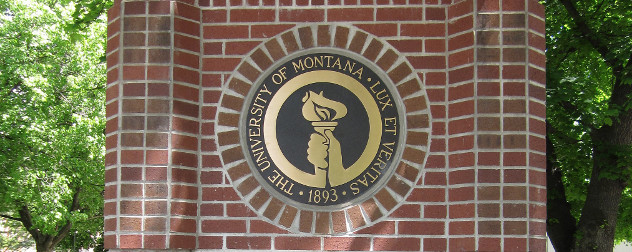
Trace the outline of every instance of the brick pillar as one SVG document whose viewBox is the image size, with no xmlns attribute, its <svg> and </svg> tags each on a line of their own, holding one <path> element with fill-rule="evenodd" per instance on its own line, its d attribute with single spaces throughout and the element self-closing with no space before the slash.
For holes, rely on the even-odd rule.
<svg viewBox="0 0 632 252">
<path fill-rule="evenodd" d="M 545 96 L 544 9 L 536 0 L 326 0 L 172 0 L 168 1 L 117 1 L 109 11 L 106 151 L 105 246 L 114 250 L 140 249 L 279 250 L 407 250 L 418 251 L 475 250 L 540 251 L 545 249 L 546 192 L 545 181 Z M 364 201 L 341 209 L 326 211 L 302 208 L 288 204 L 265 189 L 254 176 L 241 146 L 239 127 L 240 116 L 249 93 L 259 78 L 277 62 L 298 52 L 317 47 L 342 51 L 371 63 L 391 81 L 403 107 L 406 136 L 395 172 L 385 185 Z"/>
<path fill-rule="evenodd" d="M 107 130 L 105 228 L 106 247 L 123 249 L 136 248 L 156 249 L 175 248 L 196 248 L 195 237 L 198 212 L 199 184 L 198 157 L 200 149 L 200 70 L 200 12 L 198 8 L 181 1 L 117 1 L 109 11 L 108 49 Z"/>
</svg>

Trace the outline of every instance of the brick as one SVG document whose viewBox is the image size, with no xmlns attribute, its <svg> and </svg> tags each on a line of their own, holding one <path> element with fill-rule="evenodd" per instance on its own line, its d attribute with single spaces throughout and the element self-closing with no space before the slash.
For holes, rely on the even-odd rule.
<svg viewBox="0 0 632 252">
<path fill-rule="evenodd" d="M 517 100 L 504 100 L 503 103 L 503 112 L 506 113 L 526 113 L 526 104 L 525 100 L 521 99 Z"/>
<path fill-rule="evenodd" d="M 397 89 L 400 95 L 400 96 L 404 98 L 417 92 L 421 90 L 419 82 L 415 79 L 411 79 L 411 80 L 405 82 L 397 86 Z"/>
<path fill-rule="evenodd" d="M 119 241 L 120 243 L 119 248 L 124 249 L 130 249 L 141 248 L 141 243 L 142 239 L 140 235 L 120 235 Z"/>
<path fill-rule="evenodd" d="M 447 185 L 447 177 L 445 172 L 429 172 L 425 174 L 424 180 L 424 184 L 427 185 Z M 443 157 L 439 157 L 442 158 L 443 160 Z M 433 156 L 436 157 L 438 156 Z"/>
<path fill-rule="evenodd" d="M 422 164 L 424 160 L 425 156 L 426 153 L 424 151 L 411 148 L 405 148 L 402 158 L 404 159 L 418 164 Z"/>
<path fill-rule="evenodd" d="M 474 155 L 475 154 L 467 152 L 469 153 L 461 153 L 453 154 L 449 155 L 448 159 L 449 161 L 449 168 L 468 167 L 473 166 L 475 161 L 474 160 Z"/>
<path fill-rule="evenodd" d="M 522 218 L 527 217 L 527 208 L 525 204 L 503 204 L 503 217 L 506 218 Z"/>
<path fill-rule="evenodd" d="M 499 0 L 491 0 L 487 1 L 483 1 L 477 2 L 477 10 L 481 12 L 496 12 L 500 10 Z"/>
<path fill-rule="evenodd" d="M 338 47 L 339 48 L 346 48 L 347 43 L 348 41 L 349 29 L 345 27 L 336 27 L 336 30 L 334 38 L 334 46 Z"/>
<path fill-rule="evenodd" d="M 383 214 L 379 208 L 377 206 L 374 200 L 373 199 L 369 199 L 362 203 L 361 206 L 364 211 L 372 222 L 383 216 Z"/>
<path fill-rule="evenodd" d="M 246 233 L 246 220 L 203 220 L 201 225 L 201 231 L 207 233 Z"/>
<path fill-rule="evenodd" d="M 234 110 L 238 112 L 241 111 L 242 107 L 244 103 L 244 99 L 242 98 L 230 95 L 224 95 L 222 99 L 222 101 L 221 106 L 225 108 Z"/>
<path fill-rule="evenodd" d="M 227 216 L 234 217 L 256 217 L 257 215 L 256 213 L 252 211 L 249 207 L 244 204 L 238 203 L 229 203 L 231 204 L 226 204 L 226 212 Z M 218 204 L 219 206 L 223 208 L 222 204 Z"/>
<path fill-rule="evenodd" d="M 223 216 L 224 214 L 224 208 L 222 204 L 201 204 L 200 207 L 200 216 Z M 234 206 L 233 209 L 235 209 Z"/>
<path fill-rule="evenodd" d="M 242 249 L 249 250 L 256 249 L 254 250 L 261 249 L 271 249 L 271 237 L 261 237 L 239 236 L 227 236 L 226 239 L 226 245 L 228 249 Z"/>
<path fill-rule="evenodd" d="M 474 145 L 474 136 L 462 136 L 460 137 L 453 137 L 449 139 L 448 144 L 448 150 L 451 152 L 456 151 L 469 150 L 473 149 Z"/>
<path fill-rule="evenodd" d="M 420 251 L 420 238 L 374 238 L 373 243 L 373 247 L 375 251 Z"/>
<path fill-rule="evenodd" d="M 273 197 L 263 213 L 263 215 L 267 218 L 271 220 L 275 220 L 280 211 L 283 206 L 283 203 L 279 200 Z"/>
<path fill-rule="evenodd" d="M 343 21 L 374 21 L 374 8 L 333 8 L 327 10 L 327 17 L 328 21 L 332 22 Z"/>
<path fill-rule="evenodd" d="M 498 117 L 479 117 L 477 120 L 477 127 L 479 131 L 499 131 L 500 129 L 500 118 Z M 506 126 L 507 118 L 505 118 L 505 128 Z"/>
<path fill-rule="evenodd" d="M 328 212 L 316 212 L 315 231 L 313 232 L 320 234 L 329 234 L 332 232 L 331 228 L 331 224 L 330 213 Z"/>
<path fill-rule="evenodd" d="M 230 22 L 270 22 L 274 21 L 276 17 L 274 9 L 264 9 L 259 8 L 255 9 L 230 9 Z"/>
<path fill-rule="evenodd" d="M 449 172 L 449 184 L 451 185 L 466 184 L 474 183 L 475 181 L 475 175 L 474 170 L 458 170 L 460 171 L 455 171 Z"/>
<path fill-rule="evenodd" d="M 381 235 L 389 235 L 395 234 L 395 222 L 393 221 L 383 221 L 373 224 L 374 225 L 359 230 L 354 233 L 358 234 L 362 234 Z"/>
<path fill-rule="evenodd" d="M 124 10 L 125 8 L 124 14 L 127 15 L 136 15 L 145 14 L 146 12 L 146 3 L 144 2 L 125 2 L 124 5 Z"/>
<path fill-rule="evenodd" d="M 509 149 L 526 148 L 526 136 L 524 135 L 507 135 L 503 136 L 503 146 L 505 149 Z"/>
<path fill-rule="evenodd" d="M 313 224 L 313 212 L 309 211 L 301 211 L 300 213 L 299 226 L 299 230 L 302 232 L 307 233 L 311 233 L 313 229 L 312 230 Z"/>
<path fill-rule="evenodd" d="M 120 230 L 123 231 L 134 231 L 138 232 L 141 231 L 141 224 L 142 220 L 141 218 L 137 218 L 121 217 L 120 220 Z"/>
<path fill-rule="evenodd" d="M 502 33 L 503 37 L 502 41 L 503 45 L 525 45 L 526 41 L 525 31 L 503 31 Z"/>
<path fill-rule="evenodd" d="M 476 212 L 475 209 L 476 205 L 474 204 L 461 204 L 459 205 L 451 205 L 450 208 L 449 212 L 449 216 L 451 219 L 466 218 L 471 218 L 475 217 Z"/>
<path fill-rule="evenodd" d="M 413 39 L 406 39 L 402 40 L 389 40 L 388 42 L 396 49 L 401 52 L 422 52 L 424 47 L 423 46 L 423 40 Z"/>
<path fill-rule="evenodd" d="M 251 36 L 254 38 L 268 38 L 273 37 L 282 32 L 292 28 L 294 25 L 289 24 L 269 25 L 266 24 L 262 25 L 252 25 L 251 28 Z"/>
<path fill-rule="evenodd" d="M 148 249 L 166 249 L 166 236 L 162 235 L 144 235 L 143 238 L 143 248 Z"/>
<path fill-rule="evenodd" d="M 347 220 L 345 215 L 345 211 L 335 211 L 331 213 L 333 232 L 336 233 L 343 233 L 347 232 Z"/>
<path fill-rule="evenodd" d="M 388 211 L 392 210 L 397 204 L 397 202 L 392 196 L 386 189 L 382 189 L 377 193 L 375 197 L 382 206 Z"/>
<path fill-rule="evenodd" d="M 449 235 L 473 235 L 475 230 L 475 223 L 472 221 L 453 221 L 449 223 L 449 228 L 448 226 L 449 231 Z"/>
<path fill-rule="evenodd" d="M 425 251 L 447 251 L 447 240 L 443 238 L 424 238 L 423 241 L 423 246 Z"/>
<path fill-rule="evenodd" d="M 444 152 L 446 149 L 446 141 L 445 139 L 441 139 L 435 138 L 436 139 L 432 139 L 430 147 L 430 152 Z"/>
<path fill-rule="evenodd" d="M 143 176 L 143 173 L 142 168 L 136 167 L 125 167 L 121 168 L 121 179 L 124 181 L 135 181 L 142 180 Z M 112 170 L 114 174 L 109 176 L 114 176 L 114 180 L 116 180 L 116 169 L 110 169 L 111 172 Z"/>
<path fill-rule="evenodd" d="M 206 39 L 231 39 L 244 38 L 248 38 L 249 34 L 249 27 L 246 25 L 212 25 L 210 26 L 204 26 L 203 31 L 203 37 Z"/>
<path fill-rule="evenodd" d="M 142 202 L 140 201 L 129 201 L 125 200 L 127 201 L 121 201 L 120 204 L 120 213 L 123 215 L 141 215 L 142 213 Z"/>
<path fill-rule="evenodd" d="M 196 221 L 197 220 L 193 219 L 172 218 L 174 217 L 170 218 L 170 226 L 171 232 L 196 233 L 195 232 L 197 228 Z"/>
<path fill-rule="evenodd" d="M 321 9 L 281 9 L 279 12 L 279 20 L 282 22 L 324 22 L 324 16 L 325 10 Z"/>
<path fill-rule="evenodd" d="M 525 235 L 527 232 L 527 223 L 523 221 L 505 221 L 503 227 L 503 233 L 506 235 Z"/>
<path fill-rule="evenodd" d="M 500 235 L 501 230 L 502 230 L 500 221 L 480 221 L 478 227 L 478 233 L 482 235 Z"/>
<path fill-rule="evenodd" d="M 384 45 L 380 42 L 374 39 L 372 39 L 369 45 L 363 54 L 366 58 L 372 61 L 375 61 L 377 57 L 379 52 L 382 50 L 383 46 Z"/>
<path fill-rule="evenodd" d="M 474 1 L 462 1 L 458 3 L 450 6 L 449 6 L 448 10 L 448 14 L 449 18 L 457 17 L 470 14 L 474 11 L 473 2 Z"/>
<path fill-rule="evenodd" d="M 448 125 L 449 133 L 450 134 L 456 134 L 470 132 L 474 131 L 474 118 L 467 118 L 463 119 L 450 121 Z"/>
<path fill-rule="evenodd" d="M 394 83 L 398 83 L 405 78 L 411 74 L 412 74 L 412 69 L 406 63 L 402 63 L 396 67 L 390 71 L 389 70 L 388 75 Z"/>
<path fill-rule="evenodd" d="M 476 242 L 474 238 L 450 238 L 449 241 L 449 250 L 452 251 L 474 251 L 475 249 L 475 244 Z"/>
<path fill-rule="evenodd" d="M 349 220 L 351 223 L 352 230 L 363 226 L 367 224 L 366 223 L 362 214 L 361 210 L 359 206 L 355 206 L 348 209 L 347 208 L 347 212 L 349 216 Z"/>
<path fill-rule="evenodd" d="M 389 217 L 396 218 L 404 218 L 417 219 L 421 217 L 421 209 L 420 205 L 414 204 L 404 204 L 406 205 L 402 205 L 395 210 Z"/>
<path fill-rule="evenodd" d="M 446 67 L 446 58 L 443 56 L 410 56 L 412 57 L 408 57 L 409 61 L 414 68 L 419 69 L 445 69 Z"/>
<path fill-rule="evenodd" d="M 429 23 L 427 24 L 401 24 L 400 29 L 400 35 L 404 36 L 419 37 L 443 37 L 446 35 L 445 30 L 445 24 L 437 24 Z"/>
<path fill-rule="evenodd" d="M 193 184 L 197 182 L 197 171 L 193 170 L 185 169 L 173 168 L 172 173 L 172 181 L 176 182 L 191 183 Z M 177 139 L 184 139 L 191 138 L 191 137 L 180 137 Z M 172 135 L 172 138 L 173 139 L 173 137 L 176 135 Z M 172 140 L 172 143 L 176 141 Z"/>
<path fill-rule="evenodd" d="M 474 77 L 474 68 L 471 66 L 467 66 L 469 67 L 465 67 L 449 71 L 448 73 L 450 77 L 450 82 L 451 84 L 456 83 L 467 81 L 471 81 Z"/>
<path fill-rule="evenodd" d="M 479 217 L 490 218 L 496 218 L 500 217 L 500 208 L 499 204 L 480 204 L 479 203 L 477 212 L 479 216 Z M 494 229 L 493 228 L 494 232 L 499 232 L 500 229 Z"/>
<path fill-rule="evenodd" d="M 448 49 L 451 50 L 457 50 L 463 48 L 470 47 L 474 45 L 474 33 L 472 32 L 466 32 L 466 33 L 450 38 L 448 42 Z"/>
<path fill-rule="evenodd" d="M 330 43 L 331 39 L 330 29 L 329 26 L 325 25 L 319 25 L 317 29 L 317 46 L 328 46 L 332 43 Z"/>
<path fill-rule="evenodd" d="M 195 248 L 196 241 L 196 237 L 192 235 L 170 235 L 169 240 L 170 248 L 173 249 L 178 249 L 176 248 L 185 249 L 191 249 Z"/>
<path fill-rule="evenodd" d="M 178 19 L 177 17 L 173 19 L 174 25 L 174 31 L 177 32 L 184 33 L 195 37 L 199 37 L 200 35 L 199 23 L 179 18 Z M 195 18 L 198 19 L 200 18 Z"/>
<path fill-rule="evenodd" d="M 393 65 L 398 58 L 398 54 L 394 51 L 390 49 L 380 57 L 377 62 L 376 62 L 378 66 L 384 70 L 389 70 Z M 395 84 L 397 84 L 396 81 Z"/>
<path fill-rule="evenodd" d="M 471 16 L 466 16 L 452 21 L 448 23 L 448 34 L 455 34 L 466 31 L 472 29 L 473 29 L 473 17 Z"/>
<path fill-rule="evenodd" d="M 371 244 L 370 238 L 364 237 L 328 237 L 324 239 L 324 250 L 347 251 L 369 251 Z"/>
<path fill-rule="evenodd" d="M 361 53 L 365 43 L 368 36 L 369 35 L 363 32 L 356 32 L 352 39 L 348 49 L 357 53 Z"/>
<path fill-rule="evenodd" d="M 321 250 L 321 239 L 318 237 L 274 237 L 274 249 L 281 250 Z"/>
<path fill-rule="evenodd" d="M 526 251 L 527 240 L 523 238 L 504 238 L 504 250 L 507 251 Z"/>
<path fill-rule="evenodd" d="M 409 7 L 404 7 L 400 8 L 378 8 L 376 14 L 376 21 L 419 21 L 423 20 L 423 8 Z"/>
<path fill-rule="evenodd" d="M 219 9 L 221 10 L 203 10 L 202 13 L 202 22 L 205 23 L 222 23 L 227 22 L 227 10 L 223 9 Z"/>
<path fill-rule="evenodd" d="M 259 210 L 262 206 L 270 197 L 270 195 L 264 190 L 259 190 L 253 197 L 249 202 L 252 207 L 256 210 Z"/>
<path fill-rule="evenodd" d="M 177 185 L 172 185 L 172 198 L 181 199 L 197 200 L 198 198 L 198 192 L 197 187 L 193 186 Z"/>
<path fill-rule="evenodd" d="M 172 202 L 171 205 L 171 214 L 174 215 L 187 216 L 191 217 L 195 217 L 197 214 L 198 207 L 196 203 L 176 202 Z"/>
<path fill-rule="evenodd" d="M 464 187 L 462 188 L 453 188 L 448 190 L 448 200 L 451 201 L 463 201 L 474 200 L 474 188 L 470 187 Z"/>
<path fill-rule="evenodd" d="M 292 225 L 298 211 L 297 209 L 288 205 L 286 205 L 282 213 L 280 218 L 279 223 L 280 224 L 288 228 Z"/>
<path fill-rule="evenodd" d="M 424 43 L 425 43 L 424 50 L 428 53 L 440 53 L 445 52 L 445 48 L 446 48 L 444 40 L 438 39 L 426 39 Z"/>
<path fill-rule="evenodd" d="M 503 14 L 502 23 L 502 27 L 505 28 L 521 28 L 525 27 L 526 20 L 525 19 L 525 15 L 523 14 Z"/>
<path fill-rule="evenodd" d="M 201 249 L 222 249 L 224 244 L 223 241 L 223 237 L 219 236 L 206 236 L 198 235 L 198 248 Z"/>
<path fill-rule="evenodd" d="M 472 115 L 474 114 L 474 101 L 470 100 L 468 101 L 464 101 L 451 104 L 449 104 L 448 110 L 448 114 L 450 118 Z"/>
<path fill-rule="evenodd" d="M 439 188 L 425 188 L 421 189 L 414 189 L 407 199 L 407 201 L 426 202 L 443 202 L 446 200 L 445 197 L 445 189 Z"/>
<path fill-rule="evenodd" d="M 503 62 L 525 62 L 526 58 L 526 49 L 524 48 L 503 48 Z"/>
<path fill-rule="evenodd" d="M 516 187 L 510 186 L 508 186 L 503 188 L 503 200 L 526 200 L 526 190 L 524 187 L 520 186 L 514 186 Z"/>
<path fill-rule="evenodd" d="M 121 146 L 126 147 L 142 147 L 143 143 L 144 137 L 142 133 L 121 133 Z"/>
</svg>

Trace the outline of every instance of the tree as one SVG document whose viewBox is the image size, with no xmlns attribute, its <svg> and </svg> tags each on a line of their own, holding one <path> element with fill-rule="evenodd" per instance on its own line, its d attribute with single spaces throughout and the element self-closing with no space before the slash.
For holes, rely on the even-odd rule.
<svg viewBox="0 0 632 252">
<path fill-rule="evenodd" d="M 69 249 L 72 245 L 92 246 L 102 231 L 104 157 L 105 93 L 105 55 L 106 22 L 101 14 L 88 11 L 91 1 L 49 0 L 5 0 L 0 2 L 0 216 L 15 223 L 20 223 L 33 239 L 38 251 L 52 251 L 59 243 Z M 72 237 L 80 237 L 79 244 L 73 243 Z"/>
<path fill-rule="evenodd" d="M 612 251 L 615 241 L 632 240 L 632 191 L 630 186 L 632 170 L 632 35 L 632 0 L 546 0 L 547 76 L 547 208 L 548 215 L 547 230 L 556 251 Z"/>
</svg>

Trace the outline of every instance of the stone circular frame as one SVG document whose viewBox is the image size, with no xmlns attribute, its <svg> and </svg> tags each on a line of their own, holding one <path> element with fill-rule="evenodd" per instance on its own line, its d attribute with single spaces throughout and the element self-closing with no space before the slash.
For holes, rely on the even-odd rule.
<svg viewBox="0 0 632 252">
<path fill-rule="evenodd" d="M 241 63 L 222 89 L 216 127 L 218 148 L 223 166 L 227 171 L 231 182 L 242 199 L 255 212 L 277 226 L 293 232 L 323 234 L 349 233 L 374 224 L 386 217 L 399 206 L 410 193 L 422 174 L 422 168 L 427 157 L 430 129 L 430 116 L 427 97 L 418 76 L 405 58 L 390 45 L 373 36 L 354 27 L 331 25 L 315 25 L 294 28 L 264 42 L 253 50 Z M 253 173 L 246 158 L 247 154 L 241 146 L 239 128 L 240 116 L 247 97 L 257 82 L 265 73 L 269 73 L 275 62 L 289 55 L 312 50 L 325 50 L 329 49 L 341 51 L 365 62 L 370 62 L 379 68 L 396 88 L 395 92 L 401 97 L 400 119 L 405 133 L 399 144 L 401 158 L 395 159 L 394 172 L 376 192 L 369 193 L 367 197 L 361 197 L 362 201 L 351 201 L 351 204 L 336 208 L 310 208 L 302 205 L 288 204 L 286 198 L 279 196 L 275 190 L 272 194 L 259 183 L 259 174 Z"/>
</svg>

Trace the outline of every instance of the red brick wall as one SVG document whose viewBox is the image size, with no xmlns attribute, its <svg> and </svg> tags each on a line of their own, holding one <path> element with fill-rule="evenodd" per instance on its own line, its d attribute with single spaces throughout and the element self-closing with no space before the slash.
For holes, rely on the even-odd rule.
<svg viewBox="0 0 632 252">
<path fill-rule="evenodd" d="M 152 249 L 367 250 L 434 250 L 542 251 L 545 247 L 546 192 L 545 188 L 544 109 L 545 95 L 544 10 L 536 0 L 392 0 L 173 0 L 169 1 L 117 1 L 109 11 L 108 46 L 107 54 L 108 70 L 106 148 L 105 237 L 106 247 L 114 249 Z M 398 194 L 393 181 L 376 197 L 341 212 L 306 214 L 283 204 L 262 190 L 245 187 L 249 172 L 239 148 L 235 129 L 241 101 L 262 69 L 288 52 L 313 46 L 343 48 L 376 62 L 394 81 L 406 107 L 408 128 L 417 126 L 415 116 L 429 113 L 427 126 L 419 130 L 430 136 L 410 135 L 404 156 L 409 172 L 397 171 L 407 189 Z M 393 52 L 400 64 L 380 66 L 380 59 L 387 57 Z M 411 70 L 404 81 L 392 73 L 398 65 Z M 320 220 L 333 221 L 326 232 L 313 225 Z M 336 220 L 350 220 L 350 229 L 335 226 Z M 370 44 L 381 45 L 380 53 L 373 55 Z M 380 218 L 368 217 L 369 209 L 377 209 Z M 353 43 L 356 34 L 365 39 Z M 253 203 L 253 199 L 262 197 L 263 203 Z M 327 235 L 341 232 L 349 234 L 342 236 Z"/>
</svg>

